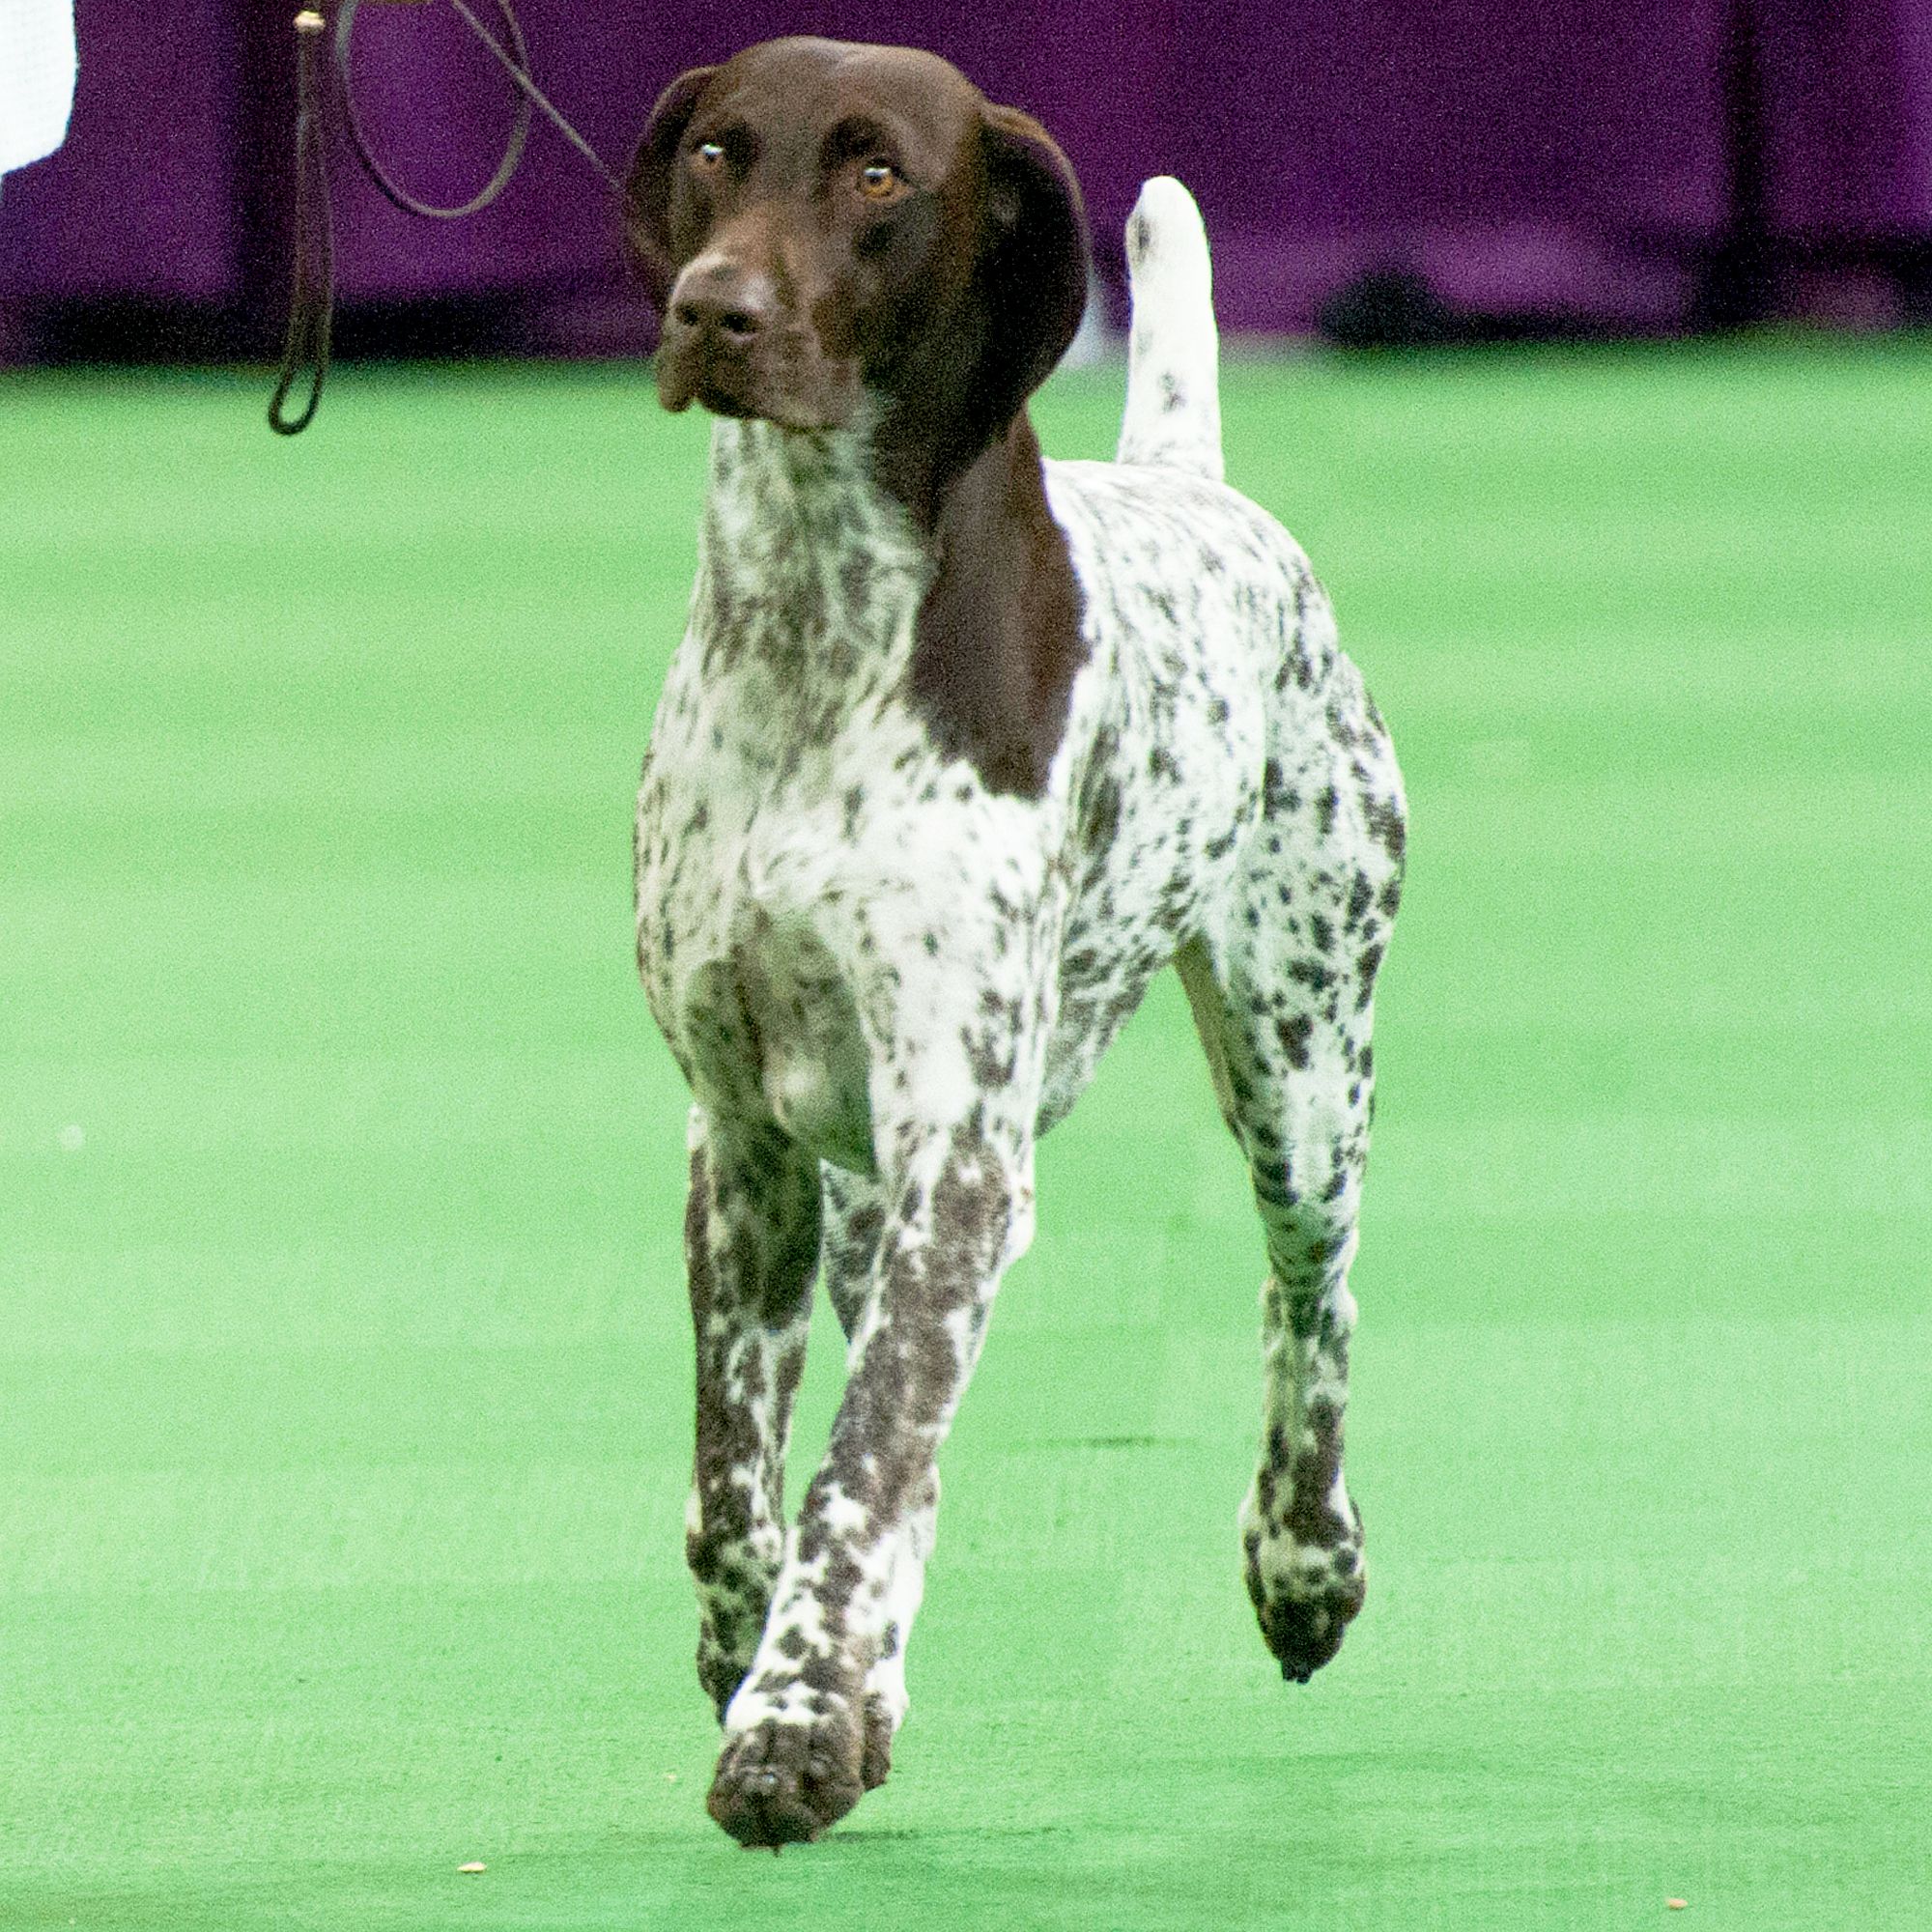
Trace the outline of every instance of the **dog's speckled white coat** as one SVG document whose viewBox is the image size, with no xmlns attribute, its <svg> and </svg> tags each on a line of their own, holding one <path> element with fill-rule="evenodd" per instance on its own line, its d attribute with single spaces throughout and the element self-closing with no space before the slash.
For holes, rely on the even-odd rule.
<svg viewBox="0 0 1932 1932">
<path fill-rule="evenodd" d="M 763 422 L 718 422 L 692 614 L 657 716 L 637 811 L 639 960 L 652 1009 L 694 1090 L 692 1250 L 703 1414 L 689 1524 L 702 1612 L 700 1666 L 741 1777 L 795 1729 L 818 1765 L 865 1741 L 865 1782 L 876 1782 L 905 1707 L 904 1656 L 938 1505 L 933 1459 L 975 1361 L 999 1275 L 1031 1238 L 1034 1140 L 1069 1109 L 1154 972 L 1179 964 L 1224 1111 L 1247 1157 L 1265 1231 L 1264 1456 L 1240 1518 L 1250 1592 L 1285 1674 L 1303 1678 L 1331 1654 L 1363 1597 L 1359 1524 L 1340 1474 L 1354 1231 L 1372 1093 L 1371 991 L 1399 896 L 1405 804 L 1387 739 L 1301 552 L 1270 516 L 1221 484 L 1214 335 L 1199 213 L 1178 183 L 1150 183 L 1128 227 L 1136 325 L 1120 463 L 1048 463 L 1049 507 L 1065 534 L 1084 605 L 1085 658 L 1042 796 L 990 792 L 970 763 L 939 753 L 908 685 L 926 563 L 903 513 L 870 482 L 859 433 L 793 433 Z M 851 1387 L 826 1461 L 791 1531 L 782 1527 L 779 1474 L 804 1333 L 803 1290 L 821 1248 L 826 1280 L 850 1338 Z"/>
</svg>

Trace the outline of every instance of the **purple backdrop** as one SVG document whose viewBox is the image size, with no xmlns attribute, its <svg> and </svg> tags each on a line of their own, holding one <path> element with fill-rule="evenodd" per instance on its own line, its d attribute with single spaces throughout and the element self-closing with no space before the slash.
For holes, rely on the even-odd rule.
<svg viewBox="0 0 1932 1932">
<path fill-rule="evenodd" d="M 1144 176 L 1174 171 L 1197 191 L 1215 242 L 1222 317 L 1234 328 L 1307 328 L 1323 298 L 1367 268 L 1408 266 L 1459 305 L 1647 326 L 1680 319 L 1690 298 L 1688 263 L 1724 225 L 1731 185 L 1724 88 L 1726 21 L 1742 14 L 1751 33 L 1763 127 L 1763 215 L 1773 232 L 1803 240 L 1932 237 L 1932 6 L 1914 0 L 1552 0 L 1526 12 L 1517 0 L 1077 0 L 1044 11 L 1011 0 L 892 7 L 707 0 L 635 12 L 562 0 L 521 0 L 538 80 L 620 173 L 654 95 L 681 68 L 782 30 L 919 42 L 949 55 L 993 96 L 1032 109 L 1057 133 L 1081 173 L 1104 257 Z M 283 272 L 293 47 L 289 9 L 256 0 L 80 0 L 81 82 L 68 148 L 7 182 L 0 203 L 0 301 L 135 295 L 231 303 L 266 300 Z M 576 317 L 585 346 L 633 316 L 609 189 L 541 120 L 524 170 L 497 207 L 462 224 L 415 222 L 383 202 L 336 144 L 339 289 L 345 301 L 518 292 Z M 421 194 L 457 199 L 481 183 L 510 118 L 508 84 L 448 9 L 369 6 L 358 23 L 358 92 L 391 168 Z"/>
<path fill-rule="evenodd" d="M 54 156 L 8 179 L 0 189 L 0 294 L 73 295 L 130 292 L 216 299 L 230 290 L 237 270 L 238 212 L 232 122 L 242 80 L 229 0 L 174 0 L 165 13 L 117 0 L 83 0 L 79 14 L 81 70 L 67 145 Z"/>
<path fill-rule="evenodd" d="M 1755 0 L 1767 112 L 1769 213 L 1776 228 L 1806 241 L 1925 235 L 1932 230 L 1932 8 L 1923 0 Z"/>
</svg>

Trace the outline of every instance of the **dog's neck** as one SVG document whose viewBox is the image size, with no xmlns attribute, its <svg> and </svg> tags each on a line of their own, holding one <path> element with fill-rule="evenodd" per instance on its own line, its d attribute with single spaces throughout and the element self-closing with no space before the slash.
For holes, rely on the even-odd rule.
<svg viewBox="0 0 1932 1932">
<path fill-rule="evenodd" d="M 781 622 L 757 628 L 776 646 L 806 648 L 833 639 L 864 653 L 907 638 L 930 574 L 927 553 L 905 509 L 876 481 L 867 434 L 860 430 L 796 431 L 765 421 L 720 419 L 713 426 L 709 481 L 700 536 L 703 574 L 700 594 L 709 598 L 719 631 L 731 631 L 749 609 L 769 611 Z"/>
<path fill-rule="evenodd" d="M 696 618 L 711 638 L 752 653 L 782 680 L 810 682 L 821 702 L 896 685 L 906 691 L 947 751 L 968 758 L 994 790 L 1037 794 L 1061 734 L 1070 679 L 1081 651 L 1079 604 L 1064 537 L 1048 512 L 1038 444 L 1024 412 L 956 468 L 926 456 L 894 432 L 893 420 L 843 431 L 793 431 L 767 422 L 720 419 L 714 426 Z"/>
</svg>

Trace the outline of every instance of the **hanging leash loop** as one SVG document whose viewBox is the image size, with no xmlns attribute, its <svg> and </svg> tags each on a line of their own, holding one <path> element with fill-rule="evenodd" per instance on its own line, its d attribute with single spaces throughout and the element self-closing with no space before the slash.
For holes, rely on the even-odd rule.
<svg viewBox="0 0 1932 1932">
<path fill-rule="evenodd" d="M 326 22 L 321 13 L 306 9 L 296 16 L 298 101 L 296 133 L 296 175 L 291 307 L 280 372 L 267 413 L 270 428 L 281 436 L 294 436 L 304 430 L 317 412 L 329 363 L 333 297 L 333 235 L 325 141 L 321 43 Z M 305 367 L 309 373 L 308 397 L 298 415 L 288 414 L 287 403 Z"/>
<path fill-rule="evenodd" d="M 361 165 L 381 192 L 403 212 L 429 219 L 459 219 L 482 211 L 499 196 L 519 167 L 526 141 L 532 115 L 527 47 L 509 0 L 496 0 L 511 46 L 506 54 L 462 0 L 451 0 L 455 9 L 503 65 L 524 92 L 502 157 L 486 185 L 467 202 L 444 206 L 422 201 L 404 190 L 379 162 L 356 111 L 353 76 L 353 37 L 359 0 L 341 0 L 337 13 L 334 44 L 336 71 L 347 130 Z"/>
<path fill-rule="evenodd" d="M 296 136 L 296 179 L 291 312 L 279 377 L 269 410 L 270 427 L 285 437 L 300 433 L 316 414 L 329 363 L 333 299 L 333 235 L 326 146 L 326 87 L 321 42 L 328 24 L 317 6 L 297 14 L 298 102 Z M 527 45 L 511 0 L 493 0 L 502 23 L 504 42 L 495 38 L 466 0 L 448 0 L 451 7 L 509 75 L 522 97 L 503 156 L 484 187 L 465 203 L 443 206 L 420 200 L 399 185 L 379 161 L 356 111 L 353 75 L 353 34 L 359 0 L 338 0 L 334 38 L 334 70 L 351 144 L 364 171 L 385 198 L 402 211 L 425 218 L 457 219 L 478 213 L 498 199 L 521 164 L 534 110 L 540 110 L 616 192 L 622 190 L 620 180 L 536 85 L 530 71 Z M 310 375 L 308 401 L 299 415 L 289 416 L 286 405 L 305 367 Z"/>
</svg>

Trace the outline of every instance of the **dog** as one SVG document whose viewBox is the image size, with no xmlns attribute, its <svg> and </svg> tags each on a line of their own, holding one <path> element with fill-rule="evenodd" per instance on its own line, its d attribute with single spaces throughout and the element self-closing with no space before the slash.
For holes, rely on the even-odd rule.
<svg viewBox="0 0 1932 1932">
<path fill-rule="evenodd" d="M 657 709 L 636 811 L 638 961 L 652 1011 L 693 1091 L 685 1246 L 696 1351 L 696 1437 L 686 1548 L 701 1607 L 697 1671 L 724 1731 L 708 1811 L 747 1847 L 812 1840 L 884 1778 L 906 1706 L 905 1651 L 935 1533 L 937 1454 L 978 1357 L 999 1279 L 1032 1237 L 1036 1139 L 1066 1113 L 1156 971 L 1179 967 L 1224 1116 L 1247 1161 L 1266 1244 L 1262 1457 L 1238 1518 L 1249 1593 L 1284 1677 L 1306 1682 L 1364 1602 L 1361 1522 L 1342 1476 L 1352 1260 L 1373 1088 L 1372 992 L 1400 897 L 1406 819 L 1391 744 L 1300 549 L 1266 513 L 1224 486 L 1207 239 L 1191 196 L 1169 179 L 1147 184 L 1126 229 L 1134 317 L 1118 464 L 1044 462 L 1025 408 L 1081 323 L 1089 284 L 1087 224 L 1072 169 L 1044 130 L 927 52 L 786 38 L 681 75 L 656 103 L 625 186 L 626 234 L 664 324 L 655 380 L 663 405 L 715 415 L 690 621 Z M 821 1272 L 849 1342 L 847 1381 L 824 1459 L 787 1527 L 781 1476 L 815 1273 Z"/>
</svg>

